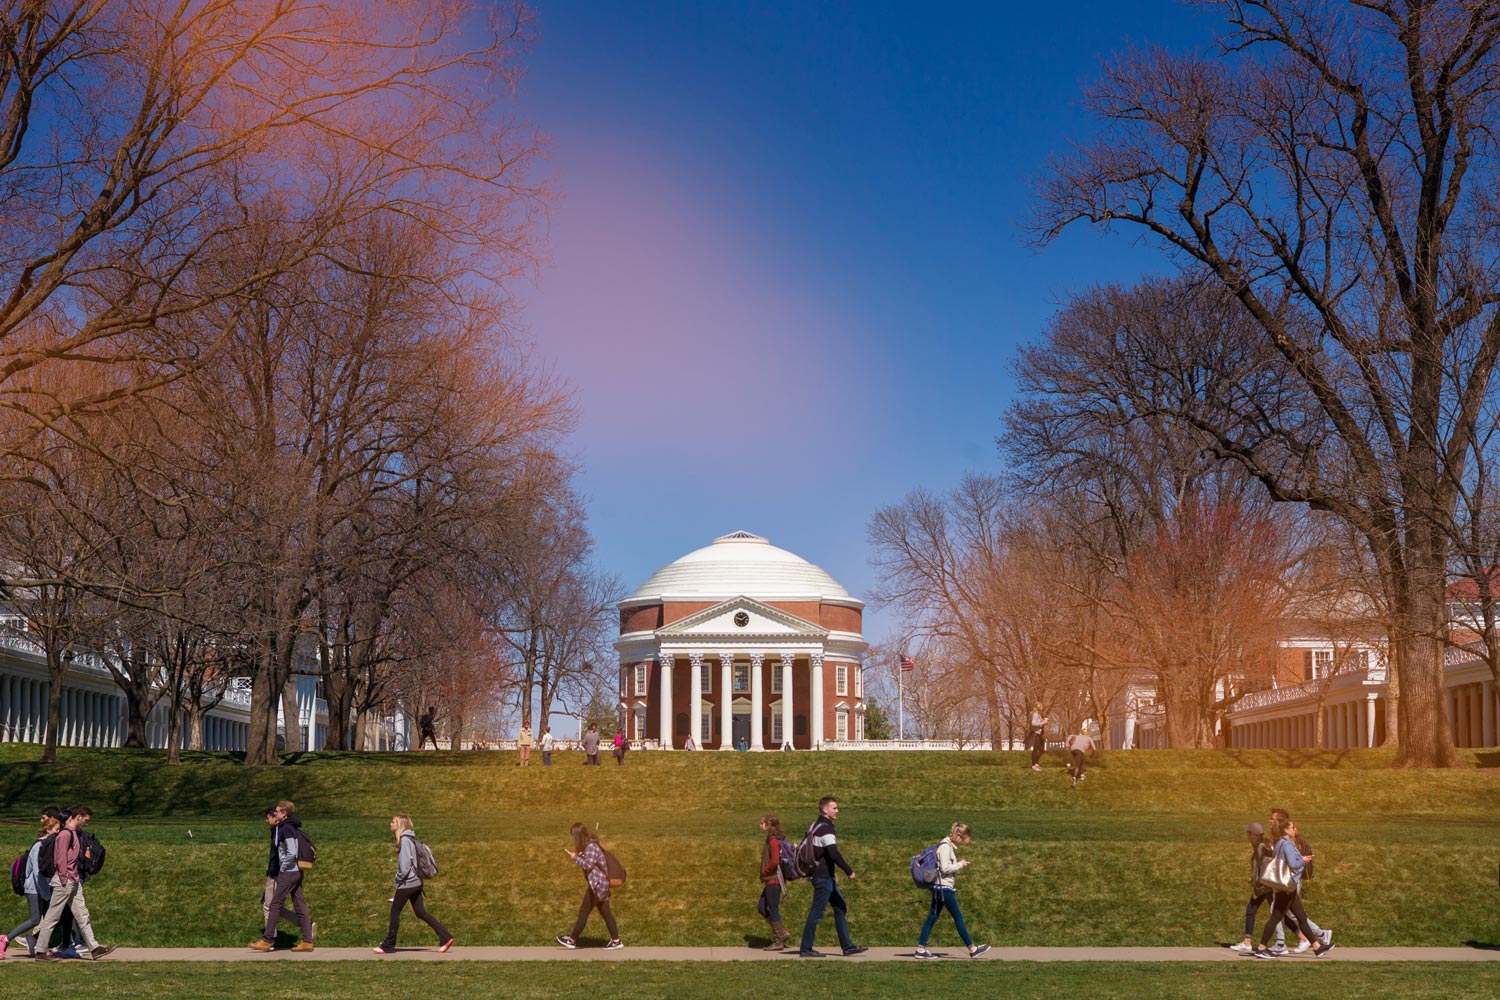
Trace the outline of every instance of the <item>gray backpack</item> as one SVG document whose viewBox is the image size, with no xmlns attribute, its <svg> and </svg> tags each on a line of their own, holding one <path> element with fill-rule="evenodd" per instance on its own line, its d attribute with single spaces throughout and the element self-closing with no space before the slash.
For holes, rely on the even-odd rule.
<svg viewBox="0 0 1500 1000">
<path fill-rule="evenodd" d="M 418 840 L 415 845 L 416 856 L 415 865 L 415 871 L 418 877 L 424 880 L 436 877 L 439 873 L 438 865 L 429 847 L 424 843 Z"/>
</svg>

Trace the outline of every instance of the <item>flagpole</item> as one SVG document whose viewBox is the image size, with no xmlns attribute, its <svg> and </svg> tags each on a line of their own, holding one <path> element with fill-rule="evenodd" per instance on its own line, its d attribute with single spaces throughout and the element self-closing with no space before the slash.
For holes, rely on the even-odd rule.
<svg viewBox="0 0 1500 1000">
<path fill-rule="evenodd" d="M 902 659 L 898 659 L 898 739 L 904 740 L 904 681 L 905 667 Z"/>
</svg>

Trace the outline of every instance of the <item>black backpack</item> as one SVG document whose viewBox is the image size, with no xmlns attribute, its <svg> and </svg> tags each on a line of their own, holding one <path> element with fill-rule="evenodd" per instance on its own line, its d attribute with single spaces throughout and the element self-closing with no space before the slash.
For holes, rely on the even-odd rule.
<svg viewBox="0 0 1500 1000">
<path fill-rule="evenodd" d="M 55 843 L 60 831 L 54 831 L 45 838 L 39 851 L 38 862 L 38 873 L 44 880 L 49 880 L 56 874 L 55 851 Z"/>
<path fill-rule="evenodd" d="M 11 883 L 15 894 L 24 896 L 26 887 L 26 875 L 29 858 L 29 850 L 20 855 L 13 863 L 11 867 Z"/>
<path fill-rule="evenodd" d="M 610 851 L 603 849 L 601 844 L 601 849 L 605 862 L 605 873 L 611 888 L 618 888 L 624 885 L 627 879 L 626 871 L 623 865 Z"/>
<path fill-rule="evenodd" d="M 297 839 L 297 864 L 299 869 L 305 871 L 312 868 L 316 860 L 316 847 L 304 830 L 299 829 L 296 835 Z"/>
<path fill-rule="evenodd" d="M 99 873 L 104 864 L 106 851 L 104 847 L 91 831 L 81 830 L 77 832 L 79 840 L 79 852 L 78 867 L 81 881 L 87 881 Z"/>
<path fill-rule="evenodd" d="M 796 846 L 794 852 L 794 864 L 799 877 L 805 878 L 810 877 L 816 869 L 816 850 L 812 835 L 813 828 L 817 825 L 816 820 L 813 825 L 809 827 L 805 836 Z"/>
</svg>

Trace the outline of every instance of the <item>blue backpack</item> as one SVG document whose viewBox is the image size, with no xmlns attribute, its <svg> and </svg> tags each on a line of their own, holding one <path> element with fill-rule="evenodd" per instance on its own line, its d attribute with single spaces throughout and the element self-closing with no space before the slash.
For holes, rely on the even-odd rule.
<svg viewBox="0 0 1500 1000">
<path fill-rule="evenodd" d="M 802 878 L 804 874 L 799 870 L 795 849 L 789 840 L 783 837 L 778 839 L 779 849 L 779 865 L 783 879 L 788 882 Z"/>
<path fill-rule="evenodd" d="M 911 877 L 918 888 L 931 889 L 936 885 L 940 875 L 937 856 L 938 844 L 933 844 L 911 858 Z"/>
</svg>

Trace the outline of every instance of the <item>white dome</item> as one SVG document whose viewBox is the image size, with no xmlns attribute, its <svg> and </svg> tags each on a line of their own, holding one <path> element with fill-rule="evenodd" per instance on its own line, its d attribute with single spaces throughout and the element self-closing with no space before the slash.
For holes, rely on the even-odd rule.
<svg viewBox="0 0 1500 1000">
<path fill-rule="evenodd" d="M 716 538 L 711 545 L 693 551 L 656 571 L 621 605 L 672 600 L 726 600 L 743 595 L 759 600 L 826 600 L 860 607 L 864 606 L 822 569 L 789 551 L 771 545 L 766 538 L 741 531 Z"/>
</svg>

